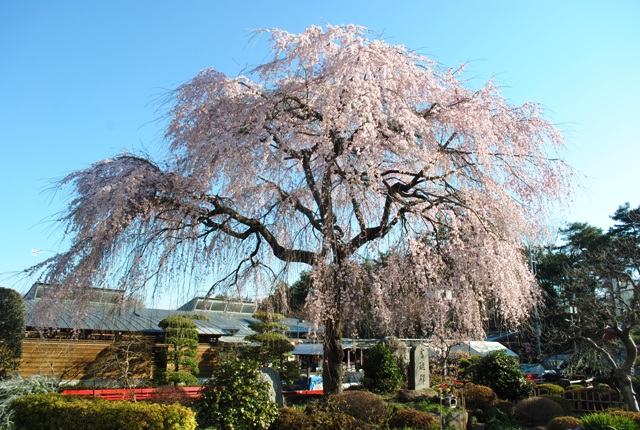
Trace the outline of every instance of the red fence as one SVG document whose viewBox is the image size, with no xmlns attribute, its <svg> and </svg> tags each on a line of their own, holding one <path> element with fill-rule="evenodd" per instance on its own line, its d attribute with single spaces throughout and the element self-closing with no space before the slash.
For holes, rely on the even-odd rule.
<svg viewBox="0 0 640 430">
<path fill-rule="evenodd" d="M 93 390 L 89 389 L 79 390 L 64 390 L 61 394 L 68 395 L 73 395 L 90 398 L 100 398 L 112 401 L 133 400 L 134 398 L 139 401 L 148 400 L 165 396 L 170 393 L 177 393 L 184 396 L 192 398 L 198 398 L 203 387 L 179 387 L 175 388 L 138 388 L 130 390 L 128 389 L 99 389 Z"/>
</svg>

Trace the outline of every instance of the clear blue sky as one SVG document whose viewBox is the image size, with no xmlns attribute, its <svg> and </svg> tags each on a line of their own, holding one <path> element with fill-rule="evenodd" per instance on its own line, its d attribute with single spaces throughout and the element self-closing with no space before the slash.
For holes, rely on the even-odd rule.
<svg viewBox="0 0 640 430">
<path fill-rule="evenodd" d="M 267 59 L 269 53 L 265 36 L 252 38 L 251 29 L 279 27 L 297 33 L 310 25 L 357 23 L 383 35 L 389 43 L 402 44 L 450 67 L 469 61 L 468 78 L 478 85 L 494 75 L 511 102 L 539 101 L 547 108 L 548 118 L 566 131 L 567 146 L 566 159 L 582 176 L 581 187 L 567 206 L 563 221 L 585 221 L 604 228 L 609 226 L 609 217 L 621 203 L 640 204 L 640 154 L 637 128 L 640 124 L 640 3 L 636 0 L 619 1 L 556 0 L 518 1 L 445 1 L 437 0 L 393 1 L 172 1 L 156 0 L 138 1 L 38 1 L 4 0 L 0 2 L 0 181 L 2 196 L 0 215 L 0 285 L 24 291 L 28 283 L 8 276 L 60 250 L 60 235 L 47 220 L 62 208 L 60 197 L 47 192 L 51 181 L 127 149 L 147 148 L 153 154 L 162 142 L 163 123 L 158 121 L 157 98 L 210 66 L 231 75 Z M 44 250 L 39 256 L 32 256 L 32 249 Z"/>
</svg>

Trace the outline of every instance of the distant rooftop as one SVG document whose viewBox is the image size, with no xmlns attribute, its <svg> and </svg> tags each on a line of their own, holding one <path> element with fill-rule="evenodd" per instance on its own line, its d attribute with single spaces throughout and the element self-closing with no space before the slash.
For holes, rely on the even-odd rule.
<svg viewBox="0 0 640 430">
<path fill-rule="evenodd" d="M 211 311 L 235 313 L 253 315 L 256 311 L 257 306 L 256 302 L 250 301 L 244 301 L 221 298 L 216 298 L 196 297 L 180 307 L 176 310 L 189 312 L 198 311 Z"/>
</svg>

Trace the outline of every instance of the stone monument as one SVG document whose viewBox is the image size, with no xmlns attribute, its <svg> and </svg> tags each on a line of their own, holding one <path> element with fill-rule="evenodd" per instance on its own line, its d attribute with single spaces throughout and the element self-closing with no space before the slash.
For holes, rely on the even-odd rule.
<svg viewBox="0 0 640 430">
<path fill-rule="evenodd" d="M 284 400 L 282 392 L 282 384 L 279 372 L 273 368 L 267 367 L 263 367 L 259 369 L 261 373 L 260 380 L 267 383 L 269 387 L 269 396 L 270 400 L 276 403 L 279 408 L 284 407 Z"/>
<path fill-rule="evenodd" d="M 423 344 L 413 345 L 410 351 L 410 356 L 408 374 L 409 375 L 408 382 L 408 388 L 411 390 L 417 390 L 430 387 L 429 360 L 429 355 L 428 350 Z"/>
</svg>

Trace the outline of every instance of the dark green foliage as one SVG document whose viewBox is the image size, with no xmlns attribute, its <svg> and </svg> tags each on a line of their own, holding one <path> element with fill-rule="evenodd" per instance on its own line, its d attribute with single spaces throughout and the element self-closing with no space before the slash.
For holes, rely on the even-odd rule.
<svg viewBox="0 0 640 430">
<path fill-rule="evenodd" d="M 563 410 L 565 414 L 565 415 L 569 415 L 573 413 L 573 409 L 572 402 L 567 399 L 564 397 L 562 397 L 554 395 L 541 395 L 538 397 L 542 397 L 547 398 L 557 403 Z"/>
<path fill-rule="evenodd" d="M 370 349 L 365 355 L 363 364 L 364 376 L 360 383 L 368 390 L 379 393 L 388 393 L 394 391 L 400 386 L 401 380 L 401 376 L 396 359 L 391 354 L 389 349 L 384 343 L 380 342 Z"/>
<path fill-rule="evenodd" d="M 470 408 L 486 409 L 493 406 L 498 400 L 496 393 L 489 387 L 481 385 L 471 385 L 470 387 L 466 388 L 464 393 L 467 407 Z"/>
<path fill-rule="evenodd" d="M 193 430 L 197 427 L 194 414 L 190 409 L 178 405 L 163 405 L 140 402 L 111 402 L 99 400 L 90 400 L 56 394 L 39 394 L 19 398 L 12 403 L 12 407 L 15 411 L 15 430 L 50 430 L 54 429 L 79 430 Z"/>
<path fill-rule="evenodd" d="M 387 404 L 382 398 L 375 394 L 365 391 L 346 391 L 332 397 L 329 401 L 329 410 L 346 414 L 351 416 L 359 420 L 367 422 L 381 427 L 386 421 L 388 417 L 389 411 Z"/>
<path fill-rule="evenodd" d="M 515 417 L 518 421 L 528 425 L 543 425 L 555 418 L 566 414 L 559 404 L 548 398 L 540 397 L 531 397 L 518 403 L 515 408 Z"/>
<path fill-rule="evenodd" d="M 293 284 L 289 290 L 288 299 L 288 306 L 293 315 L 299 317 L 303 317 L 304 313 L 304 308 L 307 297 L 312 289 L 311 271 L 302 271 L 300 274 L 300 278 Z"/>
<path fill-rule="evenodd" d="M 399 410 L 395 412 L 389 421 L 389 429 L 402 429 L 409 428 L 419 430 L 435 430 L 440 429 L 440 423 L 434 416 L 428 413 L 405 408 L 404 410 Z"/>
<path fill-rule="evenodd" d="M 301 378 L 300 366 L 297 361 L 290 361 L 293 357 L 291 353 L 295 347 L 283 333 L 288 328 L 279 322 L 285 319 L 282 314 L 263 312 L 258 312 L 252 316 L 260 322 L 250 324 L 250 328 L 258 333 L 246 336 L 246 340 L 258 344 L 243 347 L 242 356 L 257 362 L 261 367 L 272 367 L 279 372 L 283 383 L 292 383 Z"/>
<path fill-rule="evenodd" d="M 269 399 L 268 385 L 260 380 L 260 373 L 256 364 L 246 360 L 225 357 L 221 359 L 219 365 L 214 368 L 212 377 L 205 386 L 201 398 L 193 404 L 197 412 L 197 420 L 200 427 L 205 428 L 211 427 L 219 430 L 250 429 L 267 429 L 277 416 L 277 405 Z"/>
<path fill-rule="evenodd" d="M 182 374 L 171 375 L 175 372 L 185 371 L 194 376 L 198 376 L 199 368 L 197 359 L 198 339 L 198 332 L 194 319 L 203 319 L 196 315 L 172 315 L 161 321 L 158 325 L 165 330 L 165 343 L 168 344 L 167 361 L 173 368 L 167 371 L 166 376 L 166 381 L 172 381 L 187 382 L 181 380 Z"/>
<path fill-rule="evenodd" d="M 19 366 L 22 354 L 22 341 L 24 337 L 25 319 L 25 306 L 24 301 L 20 295 L 12 289 L 0 288 L 0 379 L 17 370 Z"/>
<path fill-rule="evenodd" d="M 518 361 L 516 357 L 509 357 L 505 351 L 495 351 L 484 356 L 472 365 L 473 379 L 474 384 L 487 386 L 493 389 L 500 399 L 519 400 L 529 397 L 533 391 L 533 387 L 531 383 L 526 381 L 524 373 L 520 370 Z"/>
<path fill-rule="evenodd" d="M 164 378 L 166 383 L 176 386 L 179 385 L 193 386 L 198 385 L 198 378 L 191 373 L 183 371 L 170 371 L 165 373 Z"/>
<path fill-rule="evenodd" d="M 611 428 L 618 430 L 637 430 L 638 426 L 634 419 L 619 415 L 604 412 L 602 413 L 598 413 L 582 416 L 582 430 L 611 430 Z"/>
</svg>

